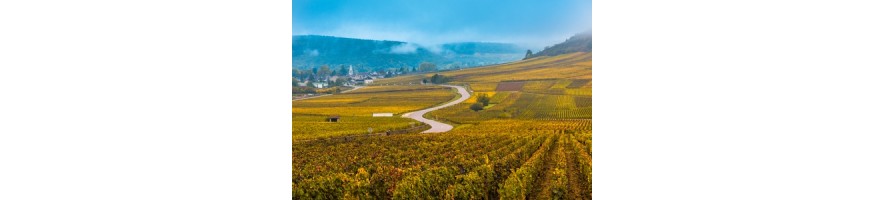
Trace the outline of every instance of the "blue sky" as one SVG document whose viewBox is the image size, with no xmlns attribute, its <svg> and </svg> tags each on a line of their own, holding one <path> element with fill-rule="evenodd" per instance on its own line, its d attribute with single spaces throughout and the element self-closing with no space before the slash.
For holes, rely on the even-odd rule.
<svg viewBox="0 0 885 200">
<path fill-rule="evenodd" d="M 590 30 L 591 22 L 591 0 L 427 0 L 293 0 L 293 35 L 315 34 L 369 39 L 392 40 L 411 42 L 427 45 L 455 42 L 473 41 L 482 42 L 505 42 L 518 44 L 533 48 L 537 48 L 554 44 L 563 41 L 575 33 Z"/>
</svg>

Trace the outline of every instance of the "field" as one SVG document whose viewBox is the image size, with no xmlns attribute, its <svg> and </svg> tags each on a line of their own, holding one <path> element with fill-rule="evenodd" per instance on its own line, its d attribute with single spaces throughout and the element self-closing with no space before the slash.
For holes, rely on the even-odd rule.
<svg viewBox="0 0 885 200">
<path fill-rule="evenodd" d="M 439 74 L 455 78 L 455 83 L 461 82 L 480 83 L 496 83 L 506 81 L 533 80 L 568 79 L 591 79 L 592 57 L 592 53 L 573 53 L 552 57 L 540 57 L 517 62 L 486 67 L 473 68 L 454 71 L 440 72 Z M 423 74 L 397 77 L 376 81 L 374 85 L 407 85 L 410 83 L 420 83 L 421 79 L 428 78 L 433 74 Z"/>
<path fill-rule="evenodd" d="M 341 116 L 337 122 L 326 122 L 327 116 L 293 114 L 293 140 L 303 140 L 324 138 L 328 138 L 338 136 L 343 136 L 369 134 L 383 132 L 389 130 L 401 130 L 413 128 L 421 125 L 421 123 L 408 118 L 394 117 L 377 117 L 355 116 Z M 368 132 L 371 128 L 372 132 Z"/>
<path fill-rule="evenodd" d="M 465 102 L 429 113 L 425 116 L 454 125 L 455 129 L 449 132 L 426 134 L 399 134 L 386 136 L 315 140 L 298 140 L 294 138 L 313 138 L 364 133 L 367 125 L 392 129 L 404 129 L 414 125 L 410 120 L 396 117 L 383 119 L 368 117 L 373 112 L 386 112 L 401 113 L 433 106 L 453 98 L 455 94 L 448 88 L 413 85 L 429 75 L 405 76 L 379 80 L 376 85 L 349 93 L 293 102 L 293 199 L 592 199 L 592 74 L 590 53 L 574 53 L 553 57 L 540 57 L 514 63 L 439 73 L 454 79 L 450 84 L 464 85 L 473 90 L 473 95 Z M 479 111 L 470 110 L 470 105 L 476 103 L 478 94 L 489 95 L 489 104 Z M 343 122 L 315 122 L 331 114 L 341 114 Z"/>
<path fill-rule="evenodd" d="M 293 194 L 297 198 L 316 198 L 329 199 L 350 198 L 361 199 L 373 197 L 400 199 L 419 199 L 431 197 L 439 197 L 445 199 L 461 199 L 471 197 L 481 197 L 508 199 L 530 197 L 546 199 L 553 197 L 576 199 L 589 197 L 591 190 L 590 150 L 591 146 L 589 121 L 572 120 L 568 121 L 525 121 L 497 120 L 482 123 L 469 128 L 460 128 L 446 133 L 393 135 L 395 136 L 359 138 L 353 141 L 323 140 L 294 143 L 293 167 L 293 179 Z"/>
<path fill-rule="evenodd" d="M 399 114 L 424 108 L 439 104 L 452 99 L 455 95 L 450 88 L 438 86 L 370 86 L 350 92 L 317 98 L 295 101 L 293 101 L 293 113 L 299 114 L 320 115 L 363 116 L 370 116 L 374 113 L 390 113 Z"/>
<path fill-rule="evenodd" d="M 455 97 L 450 88 L 438 86 L 371 86 L 350 92 L 310 99 L 293 101 L 293 140 L 301 140 L 327 138 L 341 136 L 360 135 L 383 132 L 389 130 L 401 130 L 410 129 L 422 126 L 420 122 L 406 118 L 396 117 L 372 117 L 372 113 L 389 113 L 400 114 L 443 103 Z M 327 118 L 331 116 L 339 116 L 339 122 L 328 122 Z"/>
</svg>

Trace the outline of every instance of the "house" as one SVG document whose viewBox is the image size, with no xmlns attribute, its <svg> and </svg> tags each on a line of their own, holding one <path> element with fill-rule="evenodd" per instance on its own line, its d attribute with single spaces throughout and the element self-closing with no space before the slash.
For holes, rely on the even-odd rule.
<svg viewBox="0 0 885 200">
<path fill-rule="evenodd" d="M 356 80 L 356 83 L 359 84 L 367 85 L 372 83 L 374 81 L 371 79 L 359 79 L 361 80 Z"/>
<path fill-rule="evenodd" d="M 340 116 L 336 115 L 331 115 L 333 116 L 329 116 L 326 120 L 328 122 L 338 122 L 340 118 Z"/>
<path fill-rule="evenodd" d="M 312 83 L 314 87 L 319 88 L 323 88 L 328 87 L 328 83 L 324 82 L 314 82 Z"/>
</svg>

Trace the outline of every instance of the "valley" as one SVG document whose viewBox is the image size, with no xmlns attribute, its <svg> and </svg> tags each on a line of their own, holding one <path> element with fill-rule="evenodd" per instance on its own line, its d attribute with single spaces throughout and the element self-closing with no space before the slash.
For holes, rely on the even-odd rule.
<svg viewBox="0 0 885 200">
<path fill-rule="evenodd" d="M 351 92 L 293 101 L 293 199 L 538 199 L 590 199 L 592 194 L 592 53 L 578 52 L 551 56 L 539 56 L 520 61 L 488 66 L 440 72 L 399 76 L 377 80 L 367 86 Z M 443 123 L 453 128 L 436 129 L 417 119 L 423 118 Z M 435 75 L 446 78 L 445 85 L 421 83 Z M 356 137 L 379 132 L 397 133 Z"/>
</svg>

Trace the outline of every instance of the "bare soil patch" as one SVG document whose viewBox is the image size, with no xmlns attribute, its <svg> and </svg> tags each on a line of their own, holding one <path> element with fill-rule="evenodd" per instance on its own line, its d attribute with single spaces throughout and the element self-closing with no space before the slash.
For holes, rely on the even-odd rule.
<svg viewBox="0 0 885 200">
<path fill-rule="evenodd" d="M 497 85 L 496 91 L 520 91 L 523 87 L 525 84 L 525 82 L 521 81 L 519 82 L 502 82 Z"/>
</svg>

